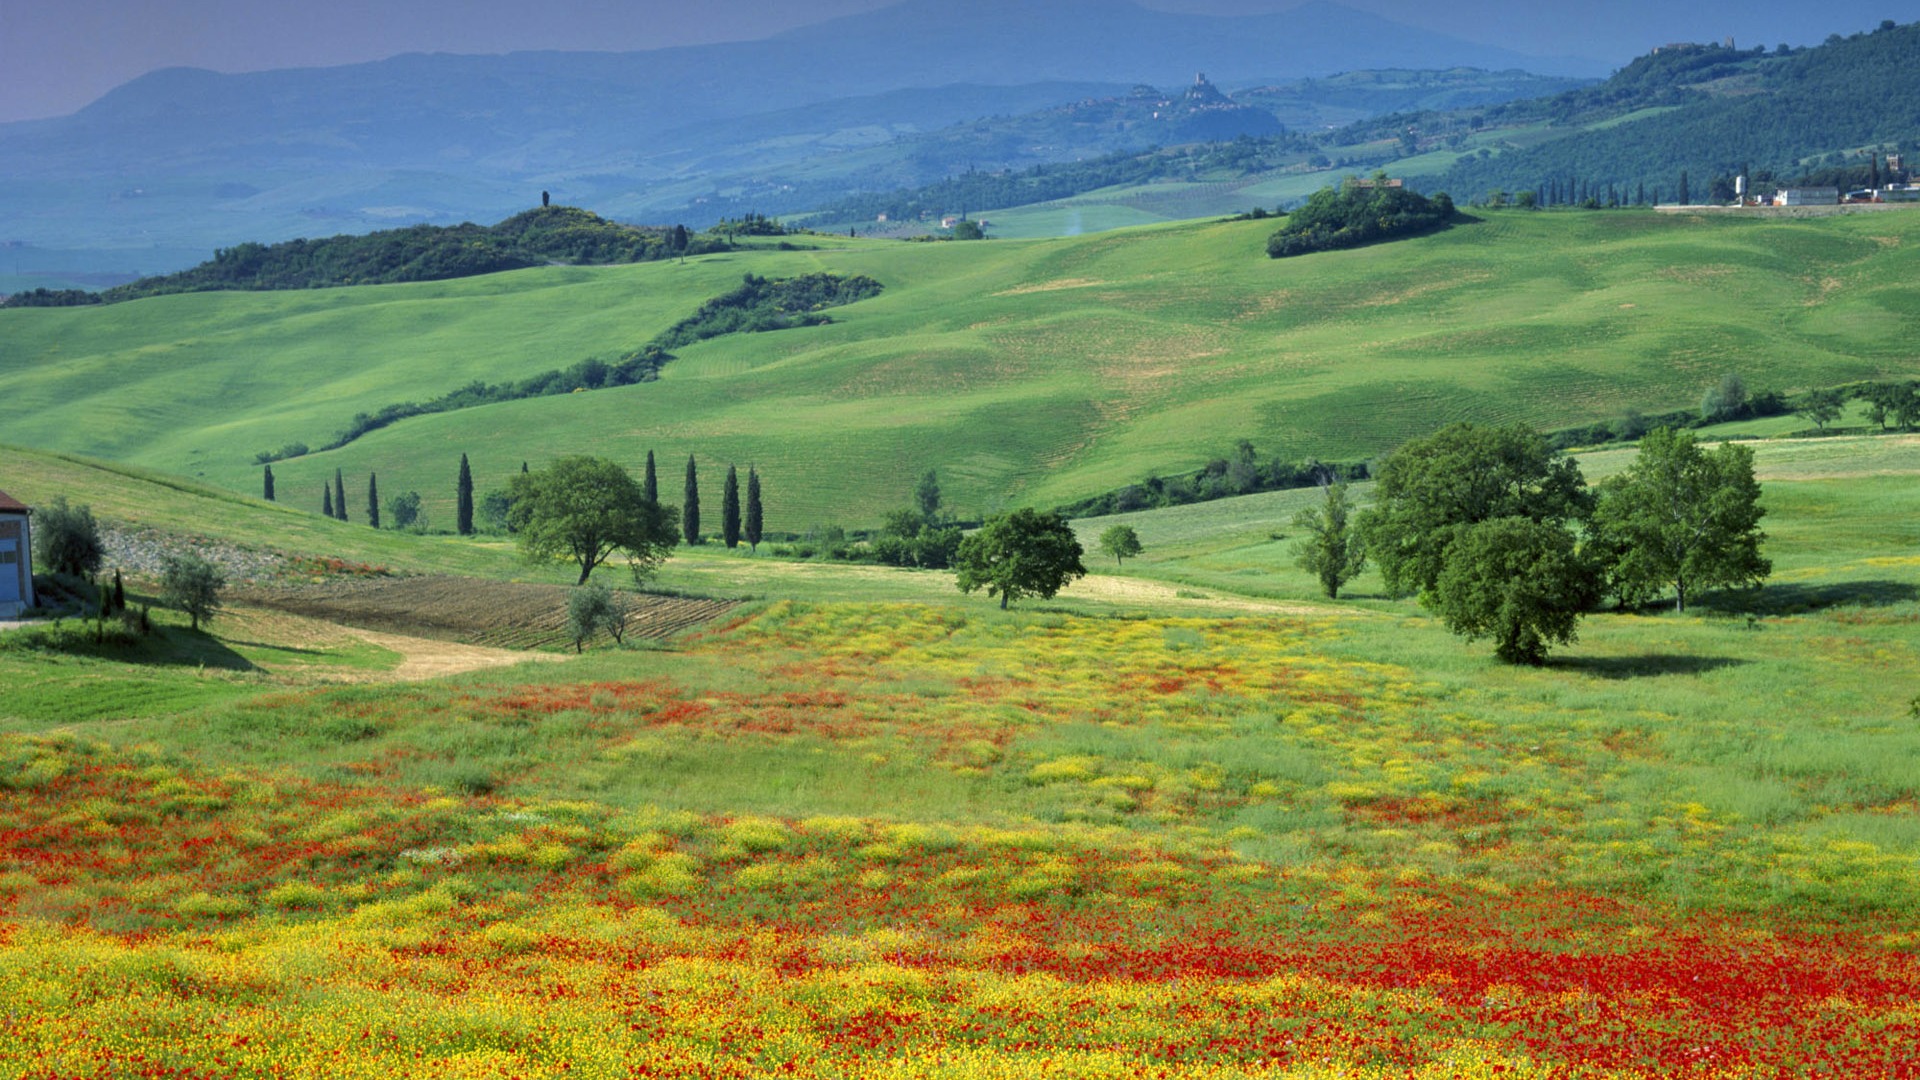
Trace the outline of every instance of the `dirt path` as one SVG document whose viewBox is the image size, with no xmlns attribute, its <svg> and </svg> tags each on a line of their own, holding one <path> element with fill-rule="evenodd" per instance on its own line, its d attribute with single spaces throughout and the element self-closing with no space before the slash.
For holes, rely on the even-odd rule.
<svg viewBox="0 0 1920 1080">
<path fill-rule="evenodd" d="M 379 676 L 399 681 L 414 681 L 527 662 L 551 662 L 566 659 L 556 654 L 495 648 L 404 636 L 348 627 L 347 632 L 372 644 L 401 654 L 405 658 L 398 667 Z"/>
<path fill-rule="evenodd" d="M 1101 574 L 1090 574 L 1070 585 L 1060 594 L 1064 597 L 1097 600 L 1119 603 L 1143 603 L 1200 609 L 1226 609 L 1271 615 L 1298 616 L 1348 616 L 1369 614 L 1363 610 L 1331 605 L 1314 605 L 1208 593 L 1203 597 L 1195 595 L 1181 596 L 1174 586 L 1143 579 Z"/>
</svg>

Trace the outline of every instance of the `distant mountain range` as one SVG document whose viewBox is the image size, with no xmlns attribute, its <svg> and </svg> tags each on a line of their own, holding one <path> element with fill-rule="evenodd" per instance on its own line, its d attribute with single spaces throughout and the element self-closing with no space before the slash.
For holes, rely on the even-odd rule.
<svg viewBox="0 0 1920 1080">
<path fill-rule="evenodd" d="M 54 248 L 201 250 L 233 242 L 495 217 L 531 204 L 543 189 L 603 212 L 656 222 L 677 211 L 691 219 L 812 183 L 836 193 L 935 179 L 951 161 L 902 162 L 890 149 L 898 139 L 985 117 L 1014 115 L 1127 92 L 1136 84 L 1187 86 L 1201 70 L 1222 84 L 1289 80 L 1359 69 L 1468 67 L 1598 75 L 1595 62 L 1526 56 L 1412 28 L 1331 3 L 1313 3 L 1280 15 L 1227 17 L 1172 14 L 1117 0 L 990 1 L 957 9 L 938 0 L 906 2 L 748 42 L 629 53 L 519 53 L 502 56 L 406 55 L 375 63 L 230 75 L 176 68 L 138 78 L 67 118 L 0 125 L 0 240 Z M 1056 159 L 1072 159 L 1087 147 L 1052 147 Z"/>
</svg>

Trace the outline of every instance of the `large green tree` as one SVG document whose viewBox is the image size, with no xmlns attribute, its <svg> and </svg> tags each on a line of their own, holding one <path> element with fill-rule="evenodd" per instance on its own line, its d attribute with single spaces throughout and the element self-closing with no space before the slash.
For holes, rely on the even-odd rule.
<svg viewBox="0 0 1920 1080">
<path fill-rule="evenodd" d="M 1542 664 L 1550 644 L 1574 642 L 1579 614 L 1594 601 L 1594 574 L 1577 551 L 1571 531 L 1558 524 L 1519 517 L 1500 517 L 1459 529 L 1431 594 L 1432 605 L 1452 632 L 1472 640 L 1488 636 L 1494 640 L 1496 656 L 1510 663 Z"/>
<path fill-rule="evenodd" d="M 1337 598 L 1339 589 L 1363 570 L 1366 562 L 1365 546 L 1350 520 L 1351 513 L 1345 484 L 1331 484 L 1326 487 L 1324 501 L 1320 506 L 1303 508 L 1293 519 L 1293 524 L 1307 532 L 1293 548 L 1296 565 L 1315 577 L 1328 598 Z"/>
<path fill-rule="evenodd" d="M 1624 472 L 1601 483 L 1593 522 L 1596 547 L 1608 553 L 1615 590 L 1626 600 L 1642 599 L 1657 589 L 1674 588 L 1677 609 L 1684 611 L 1689 596 L 1707 588 L 1757 584 L 1771 573 L 1771 562 L 1759 553 L 1765 534 L 1758 528 L 1765 511 L 1759 504 L 1760 486 L 1753 473 L 1753 454 L 1750 448 L 1729 442 L 1712 451 L 1703 451 L 1693 433 L 1659 427 L 1642 438 L 1638 455 Z"/>
<path fill-rule="evenodd" d="M 1370 556 L 1394 593 L 1430 593 L 1445 568 L 1449 549 L 1463 528 L 1506 516 L 1560 525 L 1586 516 L 1591 498 L 1575 461 L 1555 454 L 1543 437 L 1524 425 L 1490 428 L 1461 422 L 1397 448 L 1379 464 L 1374 508 L 1359 515 L 1358 522 Z"/>
<path fill-rule="evenodd" d="M 1024 508 L 989 519 L 982 528 L 962 541 L 954 558 L 958 588 L 965 594 L 984 588 L 990 596 L 999 595 L 1003 610 L 1012 601 L 1028 595 L 1051 598 L 1069 582 L 1087 574 L 1081 560 L 1083 550 L 1066 518 L 1057 513 Z"/>
<path fill-rule="evenodd" d="M 582 455 L 561 457 L 543 469 L 513 477 L 508 493 L 513 502 L 507 518 L 518 538 L 524 558 L 536 565 L 564 557 L 580 566 L 579 584 L 585 584 L 594 569 L 623 552 L 638 582 L 644 580 L 669 554 L 675 542 L 672 509 L 646 499 L 640 485 L 614 461 Z"/>
</svg>

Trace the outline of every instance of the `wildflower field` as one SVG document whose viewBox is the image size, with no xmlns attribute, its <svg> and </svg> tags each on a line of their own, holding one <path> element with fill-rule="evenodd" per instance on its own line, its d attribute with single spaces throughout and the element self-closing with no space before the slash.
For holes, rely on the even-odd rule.
<svg viewBox="0 0 1920 1080">
<path fill-rule="evenodd" d="M 1761 454 L 1776 577 L 1760 594 L 1712 597 L 1695 612 L 1594 615 L 1544 669 L 1506 667 L 1362 579 L 1352 603 L 1195 611 L 1198 599 L 1131 611 L 1113 599 L 994 609 L 990 601 L 936 598 L 935 577 L 899 571 L 901 599 L 757 600 L 677 640 L 419 682 L 391 681 L 396 658 L 364 644 L 276 639 L 289 617 L 239 610 L 170 659 L 181 626 L 134 659 L 0 636 L 0 1077 L 179 1077 L 1920 1077 L 1920 487 L 1920 443 L 1803 443 Z M 1215 506 L 1147 533 L 1146 573 L 1177 582 L 1259 581 L 1281 596 L 1304 596 L 1266 522 L 1234 524 Z M 815 588 L 830 597 L 894 587 L 866 568 Z"/>
</svg>

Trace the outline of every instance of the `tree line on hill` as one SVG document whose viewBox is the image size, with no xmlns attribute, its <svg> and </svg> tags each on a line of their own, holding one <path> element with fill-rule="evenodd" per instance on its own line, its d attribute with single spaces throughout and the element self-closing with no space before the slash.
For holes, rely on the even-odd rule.
<svg viewBox="0 0 1920 1080">
<path fill-rule="evenodd" d="M 322 452 L 341 448 L 366 434 L 405 419 L 514 400 L 628 386 L 657 379 L 660 368 L 675 357 L 667 350 L 734 333 L 753 333 L 832 323 L 825 310 L 879 295 L 885 287 L 867 275 L 844 276 L 820 272 L 789 279 L 770 280 L 748 273 L 738 288 L 704 303 L 694 314 L 679 321 L 642 346 L 610 362 L 588 357 L 566 369 L 554 369 L 519 380 L 494 384 L 478 380 L 426 402 L 403 402 L 356 414 L 334 439 L 318 448 Z M 279 461 L 315 452 L 305 442 L 291 442 L 275 450 L 259 451 L 255 463 Z"/>
<path fill-rule="evenodd" d="M 553 515 L 526 501 L 528 496 L 544 496 L 550 484 L 582 491 L 553 505 L 587 501 L 585 484 L 602 481 L 614 485 L 609 470 L 620 467 L 602 458 L 567 457 L 541 471 L 531 470 L 525 461 L 506 486 L 488 492 L 477 500 L 469 457 L 461 453 L 455 484 L 455 533 L 464 536 L 474 535 L 483 523 L 493 531 L 517 535 L 531 527 L 545 528 Z M 744 541 L 755 551 L 764 538 L 761 482 L 757 469 L 750 467 L 746 482 L 744 509 L 737 468 L 730 464 L 722 490 L 720 540 L 731 550 Z M 365 520 L 370 527 L 423 532 L 429 526 L 418 491 L 393 494 L 382 503 L 376 473 L 368 474 Z M 688 455 L 683 501 L 678 508 L 667 505 L 661 512 L 677 523 L 681 535 L 689 546 L 703 543 L 696 458 Z M 343 469 L 336 468 L 332 481 L 323 484 L 320 514 L 343 522 L 350 521 Z M 581 558 L 583 577 L 604 560 L 603 545 L 582 534 L 561 545 Z M 648 450 L 642 480 L 634 482 L 645 503 L 660 506 L 655 454 Z M 267 501 L 277 501 L 277 483 L 270 463 L 262 469 L 262 497 Z M 580 464 L 583 459 L 595 462 L 591 470 Z M 543 519 L 536 524 L 528 515 Z"/>
<path fill-rule="evenodd" d="M 1889 20 L 1873 32 L 1831 37 L 1819 48 L 1738 50 L 1716 45 L 1683 46 L 1640 57 L 1602 85 L 1528 102 L 1512 102 L 1485 110 L 1486 121 L 1497 124 L 1541 122 L 1584 131 L 1531 146 L 1463 157 L 1436 181 L 1454 192 L 1538 190 L 1545 178 L 1581 177 L 1595 200 L 1611 186 L 1621 201 L 1645 188 L 1682 203 L 1732 200 L 1732 177 L 1746 175 L 1760 183 L 1803 184 L 1820 178 L 1826 169 L 1866 169 L 1863 150 L 1920 151 L 1920 119 L 1899 104 L 1920 93 L 1920 69 L 1912 62 L 1920 47 L 1920 22 L 1901 26 Z M 1825 175 L 1858 182 L 1861 172 Z M 1616 124 L 1595 123 L 1631 115 L 1635 118 Z"/>
<path fill-rule="evenodd" d="M 635 263 L 729 250 L 733 234 L 691 234 L 684 226 L 644 227 L 616 223 L 580 208 L 550 206 L 529 210 L 494 225 L 416 226 L 370 233 L 267 244 L 248 242 L 215 251 L 214 259 L 179 273 L 144 278 L 94 294 L 78 290 L 37 290 L 9 298 L 7 306 L 69 306 L 82 303 L 111 302 L 183 292 L 285 290 L 443 280 L 560 263 L 591 265 Z"/>
<path fill-rule="evenodd" d="M 1262 461 L 1252 441 L 1240 439 L 1229 456 L 1213 458 L 1196 471 L 1164 477 L 1151 475 L 1142 481 L 1055 508 L 1072 518 L 1094 517 L 1201 502 L 1267 491 L 1286 490 L 1367 479 L 1369 474 L 1367 462 L 1322 462 L 1314 458 L 1291 463 L 1277 458 Z"/>
</svg>

